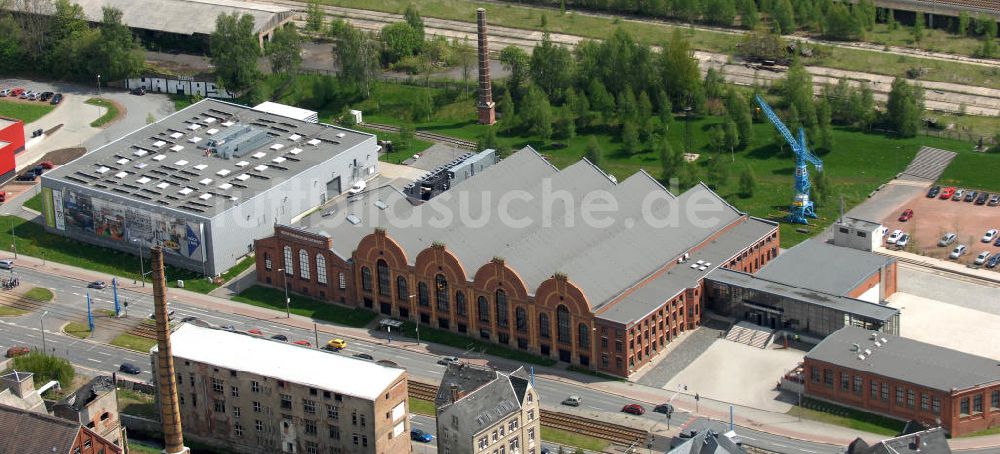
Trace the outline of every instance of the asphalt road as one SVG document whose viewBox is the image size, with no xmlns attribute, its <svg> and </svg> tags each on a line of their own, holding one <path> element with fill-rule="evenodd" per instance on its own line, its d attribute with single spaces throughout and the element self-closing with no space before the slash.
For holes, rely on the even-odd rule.
<svg viewBox="0 0 1000 454">
<path fill-rule="evenodd" d="M 59 332 L 59 328 L 64 322 L 85 320 L 86 308 L 86 282 L 23 268 L 16 272 L 23 285 L 50 287 L 56 294 L 56 300 L 47 305 L 48 314 L 45 318 L 45 335 L 47 348 L 83 368 L 106 372 L 116 371 L 122 362 L 130 362 L 139 366 L 144 372 L 135 378 L 149 381 L 150 356 L 86 340 L 75 339 Z M 623 398 L 575 384 L 539 378 L 534 381 L 544 407 L 560 407 L 560 402 L 568 395 L 580 395 L 583 403 L 578 410 L 600 415 L 617 414 L 626 402 Z M 192 316 L 214 325 L 232 325 L 238 330 L 261 329 L 265 335 L 284 334 L 292 341 L 302 339 L 315 344 L 314 333 L 310 330 L 298 329 L 237 315 L 204 309 L 173 301 L 169 304 L 175 312 L 175 319 Z M 424 354 L 353 339 L 343 352 L 329 354 L 350 354 L 367 353 L 377 359 L 390 359 L 406 369 L 413 378 L 435 381 L 439 380 L 445 368 Z M 12 345 L 42 346 L 39 313 L 32 313 L 24 316 L 0 320 L 0 351 Z M 736 429 L 763 447 L 779 452 L 796 453 L 802 452 L 829 453 L 841 452 L 841 448 L 823 444 L 805 442 L 747 429 Z M 151 297 L 123 288 L 119 290 L 120 298 L 129 300 L 129 319 L 148 317 L 153 311 Z M 91 290 L 92 310 L 114 308 L 111 287 L 104 290 Z M 649 411 L 642 418 L 652 428 L 664 429 L 666 422 L 663 415 Z M 692 420 L 692 414 L 678 410 L 671 418 L 671 428 Z M 658 402 L 639 402 L 651 410 Z M 673 397 L 665 390 L 663 402 Z M 325 342 L 328 335 L 318 341 Z M 786 450 L 782 446 L 795 447 Z"/>
</svg>

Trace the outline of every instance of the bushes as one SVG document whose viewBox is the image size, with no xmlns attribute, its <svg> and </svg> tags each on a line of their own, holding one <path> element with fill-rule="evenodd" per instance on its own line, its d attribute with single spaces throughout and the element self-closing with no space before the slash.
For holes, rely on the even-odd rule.
<svg viewBox="0 0 1000 454">
<path fill-rule="evenodd" d="M 15 358 L 12 363 L 13 370 L 30 372 L 34 374 L 33 380 L 36 387 L 43 385 L 51 380 L 57 380 L 62 388 L 69 388 L 75 376 L 75 372 L 68 360 L 34 351 L 26 355 Z"/>
</svg>

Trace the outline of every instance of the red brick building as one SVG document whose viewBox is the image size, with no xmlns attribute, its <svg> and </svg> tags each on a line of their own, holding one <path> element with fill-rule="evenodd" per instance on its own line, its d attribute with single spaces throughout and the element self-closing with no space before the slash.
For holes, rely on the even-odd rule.
<svg viewBox="0 0 1000 454">
<path fill-rule="evenodd" d="M 953 437 L 1000 426 L 1000 368 L 995 360 L 883 333 L 876 333 L 856 327 L 844 327 L 826 338 L 806 355 L 804 363 L 806 396 L 904 420 L 915 420 L 929 426 L 942 425 Z"/>
<path fill-rule="evenodd" d="M 43 413 L 34 412 L 0 404 L 0 428 L 3 428 L 3 433 L 0 437 L 0 452 L 18 454 L 54 453 L 59 454 L 119 454 L 124 451 L 121 447 L 102 437 L 92 430 L 70 421 Z"/>
<path fill-rule="evenodd" d="M 586 160 L 558 171 L 532 149 L 524 149 L 426 203 L 411 202 L 400 190 L 386 186 L 351 197 L 303 220 L 299 227 L 275 226 L 275 235 L 255 242 L 258 281 L 326 301 L 371 309 L 380 313 L 485 340 L 609 374 L 626 376 L 652 359 L 676 336 L 701 324 L 703 276 L 721 266 L 754 271 L 778 255 L 778 224 L 750 217 L 731 206 L 702 184 L 676 197 L 643 171 L 617 184 Z M 602 211 L 603 219 L 587 219 L 588 197 L 614 200 L 618 210 Z"/>
<path fill-rule="evenodd" d="M 0 117 L 0 182 L 9 180 L 15 176 L 15 155 L 25 149 L 25 138 L 24 125 L 21 120 Z"/>
</svg>

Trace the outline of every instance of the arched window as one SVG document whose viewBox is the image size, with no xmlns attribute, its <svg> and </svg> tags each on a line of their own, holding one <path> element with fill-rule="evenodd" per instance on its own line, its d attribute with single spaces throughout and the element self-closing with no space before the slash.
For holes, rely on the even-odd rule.
<svg viewBox="0 0 1000 454">
<path fill-rule="evenodd" d="M 497 318 L 497 325 L 500 327 L 508 327 L 508 307 L 505 293 L 502 289 L 498 289 L 495 294 L 495 299 Z"/>
<path fill-rule="evenodd" d="M 429 293 L 427 285 L 425 282 L 418 282 L 418 302 L 420 306 L 429 306 Z"/>
<path fill-rule="evenodd" d="M 389 268 L 386 262 L 380 259 L 377 263 L 377 276 L 379 288 L 379 294 L 387 297 L 391 297 L 391 289 Z"/>
<path fill-rule="evenodd" d="M 401 301 L 409 301 L 408 283 L 404 276 L 397 276 L 397 299 Z"/>
<path fill-rule="evenodd" d="M 547 313 L 539 313 L 539 336 L 543 338 L 550 338 L 550 319 Z"/>
<path fill-rule="evenodd" d="M 526 310 L 522 307 L 517 307 L 515 310 L 516 326 L 517 330 L 521 332 L 527 332 L 528 328 L 527 314 Z"/>
<path fill-rule="evenodd" d="M 324 285 L 328 284 L 326 265 L 325 261 L 325 257 L 321 254 L 317 254 L 315 259 L 316 263 L 317 282 Z"/>
<path fill-rule="evenodd" d="M 438 274 L 435 278 L 435 297 L 438 311 L 448 312 L 450 303 L 449 298 L 449 291 L 447 279 L 442 274 Z"/>
<path fill-rule="evenodd" d="M 366 267 L 362 267 L 361 271 L 362 281 L 362 287 L 364 291 L 370 292 L 372 289 L 372 277 L 371 273 L 370 268 Z"/>
<path fill-rule="evenodd" d="M 299 253 L 299 257 L 300 277 L 305 280 L 310 279 L 309 254 L 306 250 L 300 249 Z"/>
<path fill-rule="evenodd" d="M 557 337 L 558 341 L 567 343 L 571 342 L 570 314 L 566 306 L 560 305 L 557 309 Z"/>
<path fill-rule="evenodd" d="M 578 327 L 578 347 L 589 348 L 590 344 L 589 339 L 589 334 L 590 328 L 585 324 L 581 323 Z"/>
<path fill-rule="evenodd" d="M 283 247 L 284 268 L 284 272 L 288 275 L 293 275 L 292 247 L 288 246 Z"/>
<path fill-rule="evenodd" d="M 477 302 L 477 306 L 478 317 L 481 322 L 489 322 L 490 318 L 489 305 L 487 300 L 485 296 L 480 296 Z"/>
<path fill-rule="evenodd" d="M 338 280 L 339 288 L 342 289 L 346 289 L 346 278 L 345 273 L 339 271 L 338 276 Z"/>
<path fill-rule="evenodd" d="M 458 316 L 463 317 L 467 316 L 467 308 L 465 296 L 462 291 L 457 291 L 455 297 L 456 295 L 456 312 Z"/>
<path fill-rule="evenodd" d="M 271 257 L 269 253 L 265 252 L 264 257 L 265 269 L 269 271 L 272 269 L 272 262 Z"/>
</svg>

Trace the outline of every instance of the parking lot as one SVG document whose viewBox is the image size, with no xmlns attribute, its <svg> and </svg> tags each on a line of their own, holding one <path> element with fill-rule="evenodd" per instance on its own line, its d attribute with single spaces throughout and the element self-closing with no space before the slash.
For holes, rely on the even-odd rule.
<svg viewBox="0 0 1000 454">
<path fill-rule="evenodd" d="M 967 252 L 956 261 L 972 265 L 980 251 L 987 251 L 993 254 L 1000 253 L 1000 247 L 980 241 L 988 229 L 1000 228 L 1000 207 L 963 201 L 943 200 L 938 197 L 927 198 L 925 193 L 914 196 L 908 201 L 900 205 L 894 213 L 881 221 L 891 232 L 897 229 L 902 230 L 910 235 L 910 240 L 905 250 L 935 258 L 948 259 L 949 253 L 958 245 L 963 244 L 967 246 Z M 938 247 L 938 241 L 947 233 L 956 233 L 955 241 L 947 247 Z M 913 209 L 913 218 L 901 223 L 898 218 L 904 209 Z"/>
</svg>

